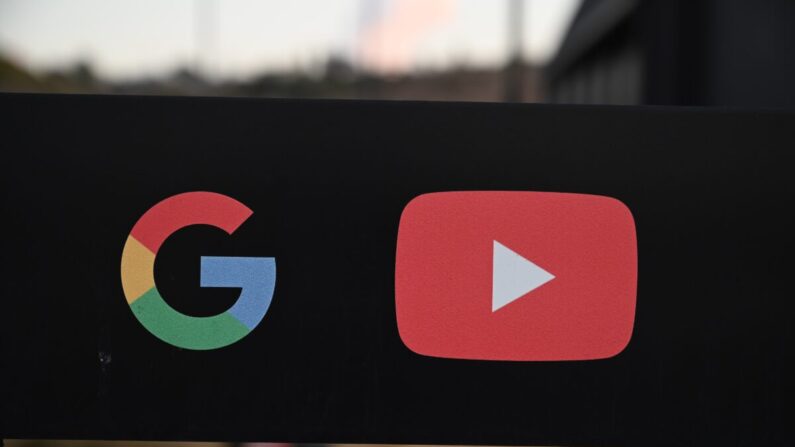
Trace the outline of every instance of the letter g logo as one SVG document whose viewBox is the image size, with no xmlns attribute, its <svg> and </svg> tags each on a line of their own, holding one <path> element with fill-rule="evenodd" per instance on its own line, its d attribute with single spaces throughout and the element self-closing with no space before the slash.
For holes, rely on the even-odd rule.
<svg viewBox="0 0 795 447">
<path fill-rule="evenodd" d="M 154 261 L 160 246 L 171 234 L 186 226 L 202 224 L 217 227 L 231 234 L 253 213 L 250 209 L 236 200 L 224 195 L 210 192 L 189 192 L 170 197 L 154 205 L 137 221 L 128 237 L 122 253 L 121 268 L 122 288 L 133 313 L 144 327 L 161 340 L 178 347 L 196 350 L 216 349 L 232 344 L 244 337 L 258 325 L 268 310 L 274 292 L 276 271 L 275 259 L 266 257 L 201 257 L 200 287 L 218 287 L 241 288 L 240 296 L 233 306 L 223 313 L 209 317 L 197 317 L 186 315 L 172 308 L 160 295 L 154 281 Z"/>
</svg>

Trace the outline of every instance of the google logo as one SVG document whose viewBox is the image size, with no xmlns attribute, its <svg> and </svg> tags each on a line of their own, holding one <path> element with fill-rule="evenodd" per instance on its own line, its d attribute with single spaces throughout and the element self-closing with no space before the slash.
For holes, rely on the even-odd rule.
<svg viewBox="0 0 795 447">
<path fill-rule="evenodd" d="M 191 225 L 208 225 L 224 230 L 230 235 L 253 214 L 252 210 L 233 198 L 213 192 L 188 192 L 167 198 L 153 206 L 140 217 L 127 238 L 122 254 L 121 265 L 121 277 L 124 294 L 133 313 L 141 324 L 156 337 L 177 347 L 195 350 L 209 350 L 227 346 L 243 338 L 259 324 L 270 306 L 275 286 L 276 270 L 275 259 L 268 257 L 222 257 L 202 256 L 200 262 L 200 287 L 241 288 L 241 293 L 234 305 L 223 313 L 208 317 L 195 317 L 184 314 L 171 307 L 159 293 L 154 281 L 154 264 L 159 248 L 168 237 L 178 230 Z"/>
</svg>

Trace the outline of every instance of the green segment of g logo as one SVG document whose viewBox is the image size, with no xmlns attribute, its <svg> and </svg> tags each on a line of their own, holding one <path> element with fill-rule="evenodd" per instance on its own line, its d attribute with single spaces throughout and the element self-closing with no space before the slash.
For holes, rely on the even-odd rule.
<svg viewBox="0 0 795 447">
<path fill-rule="evenodd" d="M 163 242 L 176 231 L 187 226 L 201 224 L 214 226 L 231 234 L 253 213 L 250 209 L 236 200 L 224 195 L 210 192 L 190 192 L 169 197 L 150 208 L 137 222 L 128 237 L 122 253 L 121 268 L 122 287 L 128 303 L 139 322 L 156 337 L 177 347 L 196 350 L 216 349 L 232 344 L 244 337 L 259 324 L 269 308 L 275 287 L 276 266 L 274 258 L 256 257 L 201 257 L 200 287 L 241 288 L 241 294 L 233 306 L 223 313 L 209 317 L 197 317 L 186 315 L 172 308 L 160 295 L 154 282 L 154 264 L 156 255 Z"/>
</svg>

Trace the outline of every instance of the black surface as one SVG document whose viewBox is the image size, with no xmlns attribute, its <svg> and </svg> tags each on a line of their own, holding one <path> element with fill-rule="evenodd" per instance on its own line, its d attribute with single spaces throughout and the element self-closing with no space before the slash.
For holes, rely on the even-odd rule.
<svg viewBox="0 0 795 447">
<path fill-rule="evenodd" d="M 793 151 L 795 147 L 795 113 L 659 109 L 499 105 L 0 95 L 3 152 L 2 201 L 4 221 L 2 311 L 2 437 L 152 439 L 501 444 L 791 445 L 793 388 Z M 403 205 L 420 193 L 452 190 L 518 190 L 590 193 L 617 197 L 631 208 L 637 224 L 639 255 L 638 303 L 634 335 L 626 351 L 614 359 L 586 362 L 515 363 L 434 359 L 416 355 L 402 345 L 396 329 L 393 291 L 396 232 Z M 187 314 L 210 315 L 235 300 L 234 293 L 199 289 L 196 255 L 276 256 L 278 273 L 274 300 L 263 322 L 248 337 L 226 348 L 205 352 L 182 350 L 157 340 L 136 321 L 122 294 L 118 267 L 125 238 L 140 214 L 164 197 L 191 190 L 209 190 L 235 196 L 255 213 L 231 238 L 212 230 L 182 230 L 166 242 L 156 265 L 156 277 L 170 303 Z M 196 300 L 175 299 L 182 291 Z"/>
</svg>

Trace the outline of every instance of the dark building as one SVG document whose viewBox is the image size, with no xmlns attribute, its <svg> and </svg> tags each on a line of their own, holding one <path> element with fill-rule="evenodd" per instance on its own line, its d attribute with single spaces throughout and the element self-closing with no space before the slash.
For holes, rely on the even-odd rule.
<svg viewBox="0 0 795 447">
<path fill-rule="evenodd" d="M 795 107 L 795 0 L 584 0 L 570 27 L 558 53 L 546 70 L 548 101 L 562 103 L 693 105 L 728 106 Z"/>
</svg>

